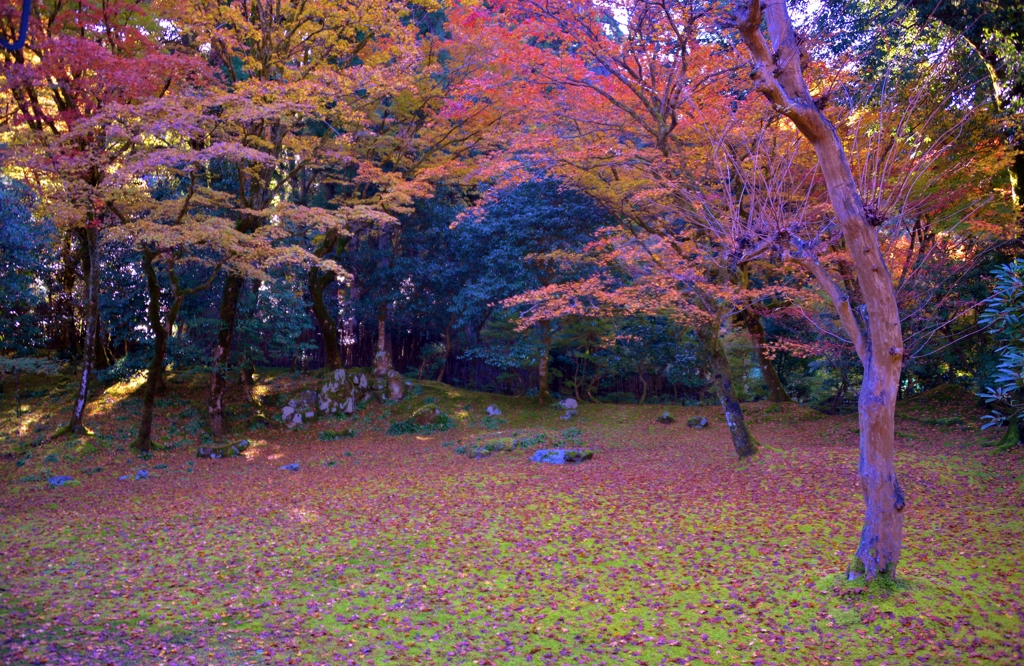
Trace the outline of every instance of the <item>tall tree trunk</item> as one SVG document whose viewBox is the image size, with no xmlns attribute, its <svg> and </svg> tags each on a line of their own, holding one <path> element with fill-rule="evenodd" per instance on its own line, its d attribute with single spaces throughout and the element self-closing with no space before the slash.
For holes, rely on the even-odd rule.
<svg viewBox="0 0 1024 666">
<path fill-rule="evenodd" d="M 161 291 L 153 263 L 154 255 L 148 251 L 143 251 L 142 264 L 146 277 L 149 300 L 147 313 L 150 327 L 154 335 L 154 346 L 144 388 L 143 408 L 138 431 L 133 447 L 141 451 L 148 451 L 152 449 L 151 433 L 156 393 L 161 382 L 168 335 L 164 327 L 160 313 Z"/>
<path fill-rule="evenodd" d="M 208 412 L 211 430 L 214 436 L 222 436 L 226 434 L 228 426 L 224 408 L 224 394 L 226 387 L 226 367 L 231 349 L 236 323 L 238 303 L 241 289 L 245 279 L 236 274 L 229 274 L 225 281 L 219 315 L 220 323 L 217 342 L 212 355 L 212 370 L 210 392 L 208 403 Z"/>
<path fill-rule="evenodd" d="M 453 314 L 450 319 L 445 331 L 445 353 L 442 362 L 439 374 L 436 381 L 441 382 L 443 379 L 447 366 L 447 359 L 451 352 L 451 329 L 455 322 L 455 315 Z"/>
<path fill-rule="evenodd" d="M 698 327 L 698 337 L 709 356 L 715 389 L 721 403 L 734 447 L 739 458 L 745 458 L 754 455 L 758 449 L 758 443 L 747 428 L 742 410 L 733 383 L 728 359 L 720 339 L 719 331 L 720 327 L 718 320 Z"/>
<path fill-rule="evenodd" d="M 810 94 L 801 68 L 801 54 L 785 2 L 765 3 L 755 0 L 737 12 L 737 27 L 754 60 L 754 84 L 776 110 L 794 123 L 816 152 L 833 211 L 841 229 L 867 314 L 860 321 L 849 303 L 849 293 L 843 293 L 820 264 L 811 244 L 797 241 L 794 259 L 808 270 L 829 295 L 863 365 L 863 379 L 859 400 L 860 446 L 859 472 L 865 504 L 865 517 L 856 556 L 847 573 L 849 577 L 894 576 L 902 548 L 904 497 L 894 470 L 894 415 L 904 352 L 899 311 L 892 280 L 880 249 L 875 227 L 869 223 L 843 145 L 834 127 Z M 767 24 L 769 43 L 761 27 L 763 18 Z"/>
<path fill-rule="evenodd" d="M 755 350 L 762 376 L 768 388 L 769 401 L 775 403 L 789 402 L 790 399 L 778 375 L 773 362 L 765 346 L 766 340 L 765 330 L 760 315 L 748 309 L 741 314 L 744 325 L 750 336 Z"/>
<path fill-rule="evenodd" d="M 313 315 L 323 338 L 328 369 L 335 370 L 343 368 L 343 359 L 337 323 L 331 314 L 324 297 L 327 288 L 336 281 L 337 275 L 334 271 L 323 271 L 317 265 L 309 268 L 307 284 L 312 304 Z M 337 231 L 332 229 L 326 232 L 322 241 L 313 253 L 319 258 L 333 257 L 342 251 L 347 244 L 347 239 L 339 239 Z"/>
<path fill-rule="evenodd" d="M 83 267 L 86 284 L 86 315 L 87 321 L 84 344 L 82 373 L 77 396 L 68 429 L 73 434 L 83 434 L 87 432 L 83 422 L 85 408 L 88 400 L 88 391 L 95 360 L 97 336 L 99 325 L 99 271 L 98 233 L 95 228 L 88 227 L 81 232 Z"/>
<path fill-rule="evenodd" d="M 309 270 L 308 286 L 312 304 L 313 315 L 323 338 L 325 348 L 326 362 L 329 369 L 335 370 L 343 368 L 343 359 L 337 323 L 331 315 L 324 299 L 326 287 L 334 281 L 333 273 L 324 273 L 314 267 Z"/>
<path fill-rule="evenodd" d="M 374 357 L 373 370 L 374 375 L 383 377 L 388 375 L 388 373 L 392 368 L 390 353 L 388 352 L 387 325 L 387 303 L 382 303 L 378 310 L 378 328 L 377 351 Z"/>
<path fill-rule="evenodd" d="M 550 403 L 551 398 L 549 386 L 549 360 L 551 345 L 550 321 L 541 321 L 541 348 L 538 363 L 538 400 L 541 405 L 545 405 Z"/>
</svg>

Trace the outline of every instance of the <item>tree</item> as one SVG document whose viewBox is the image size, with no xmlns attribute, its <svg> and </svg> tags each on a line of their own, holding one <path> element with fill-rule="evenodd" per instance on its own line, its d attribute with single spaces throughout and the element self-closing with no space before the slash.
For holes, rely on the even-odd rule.
<svg viewBox="0 0 1024 666">
<path fill-rule="evenodd" d="M 762 4 L 755 0 L 739 11 L 736 26 L 752 57 L 755 86 L 777 112 L 790 119 L 816 151 L 833 212 L 842 231 L 852 268 L 864 300 L 866 316 L 860 322 L 850 304 L 850 299 L 823 269 L 817 258 L 798 245 L 794 258 L 814 277 L 830 297 L 865 369 L 859 400 L 860 452 L 859 473 L 866 506 L 864 525 L 855 560 L 848 572 L 849 577 L 894 576 L 902 547 L 904 496 L 894 469 L 894 416 L 904 349 L 896 293 L 879 244 L 876 228 L 871 224 L 838 133 L 809 92 L 803 73 L 800 48 L 785 3 Z M 762 22 L 767 25 L 768 38 L 762 32 Z"/>
<path fill-rule="evenodd" d="M 179 43 L 196 53 L 207 53 L 210 64 L 219 71 L 219 84 L 191 102 L 192 115 L 211 125 L 204 146 L 220 146 L 218 165 L 222 178 L 213 188 L 232 192 L 232 201 L 224 203 L 236 231 L 248 235 L 267 228 L 274 235 L 300 237 L 314 230 L 329 239 L 347 233 L 348 212 L 314 204 L 305 196 L 310 186 L 337 162 L 350 160 L 343 147 L 369 122 L 358 103 L 369 91 L 401 89 L 407 79 L 397 75 L 414 45 L 415 29 L 405 24 L 406 6 L 386 0 L 356 3 L 295 1 L 280 3 L 254 2 L 198 2 L 179 7 L 175 18 Z M 237 265 L 228 265 L 219 311 L 220 327 L 211 358 L 212 368 L 208 408 L 210 428 L 217 437 L 227 432 L 224 404 L 226 373 L 237 325 L 239 299 L 245 283 L 244 271 Z M 308 261 L 330 274 L 338 264 Z M 372 186 L 375 173 L 361 173 L 364 182 Z M 285 255 L 299 248 L 278 246 Z"/>
<path fill-rule="evenodd" d="M 515 159 L 500 160 L 496 169 L 541 169 L 565 179 L 602 203 L 643 248 L 649 236 L 666 240 L 659 248 L 676 254 L 646 265 L 644 272 L 663 270 L 658 267 L 698 262 L 705 270 L 677 272 L 665 268 L 662 278 L 686 274 L 687 306 L 707 307 L 700 337 L 715 364 L 716 384 L 740 457 L 754 454 L 756 446 L 743 418 L 719 339 L 723 327 L 745 300 L 742 296 L 727 303 L 720 298 L 735 287 L 736 278 L 724 257 L 730 248 L 712 235 L 691 233 L 690 224 L 709 215 L 679 193 L 701 188 L 704 174 L 688 165 L 693 158 L 716 147 L 707 139 L 734 116 L 729 107 L 736 97 L 736 59 L 722 41 L 710 38 L 724 11 L 717 3 L 640 1 L 607 3 L 566 1 L 499 3 L 501 10 L 482 20 L 479 10 L 468 11 L 460 25 L 478 41 L 494 44 L 494 59 L 507 74 L 491 84 L 505 92 L 501 98 L 522 116 L 521 141 L 513 145 Z M 671 286 L 676 297 L 684 293 Z"/>
<path fill-rule="evenodd" d="M 479 257 L 476 270 L 455 300 L 452 310 L 462 323 L 470 323 L 478 330 L 490 321 L 496 333 L 502 330 L 501 322 L 529 323 L 529 327 L 519 326 L 516 340 L 499 334 L 468 351 L 470 355 L 480 354 L 497 365 L 503 353 L 509 354 L 501 366 L 508 368 L 522 367 L 527 358 L 538 371 L 538 401 L 542 404 L 550 403 L 550 363 L 552 349 L 558 336 L 558 317 L 533 317 L 520 321 L 515 301 L 505 300 L 532 290 L 572 281 L 589 272 L 587 266 L 566 259 L 586 246 L 594 231 L 610 222 L 606 212 L 587 194 L 556 180 L 544 180 L 496 187 L 473 220 L 464 221 L 461 225 L 467 237 L 465 243 Z"/>
<path fill-rule="evenodd" d="M 1021 396 L 1024 391 L 1024 328 L 1021 323 L 1024 310 L 1024 261 L 1018 259 L 993 271 L 995 282 L 992 294 L 980 318 L 980 322 L 987 326 L 1000 345 L 997 349 L 998 365 L 983 389 L 977 395 L 994 407 L 989 414 L 985 415 L 983 429 L 1003 425 L 1007 425 L 1007 430 L 997 446 L 1002 450 L 1008 450 L 1019 445 L 1021 441 L 1020 417 L 1024 409 L 1024 400 Z"/>
<path fill-rule="evenodd" d="M 161 53 L 155 46 L 151 7 L 140 3 L 121 3 L 115 12 L 105 3 L 88 1 L 72 5 L 35 6 L 24 48 L 3 53 L 0 88 L 4 103 L 0 122 L 12 134 L 3 161 L 18 168 L 38 194 L 38 213 L 55 221 L 66 238 L 65 247 L 77 246 L 77 251 L 64 254 L 64 260 L 81 266 L 84 285 L 84 327 L 82 375 L 67 431 L 85 433 L 83 419 L 95 362 L 99 327 L 100 255 L 101 235 L 110 221 L 104 204 L 108 197 L 107 176 L 115 171 L 126 143 L 89 121 L 99 112 L 162 96 L 193 69 L 185 59 Z M 69 266 L 63 287 L 72 288 L 74 269 Z"/>
<path fill-rule="evenodd" d="M 375 259 L 381 266 L 362 266 L 359 271 L 351 270 L 363 300 L 375 300 L 372 308 L 377 330 L 376 372 L 383 375 L 392 368 L 388 346 L 387 323 L 401 297 L 403 276 L 394 264 L 404 253 L 404 225 L 415 222 L 417 201 L 431 197 L 436 184 L 448 179 L 456 180 L 468 170 L 466 164 L 491 150 L 501 127 L 501 113 L 478 94 L 480 90 L 466 85 L 487 63 L 472 43 L 450 39 L 446 34 L 443 11 L 427 12 L 424 7 L 411 7 L 406 19 L 419 30 L 403 51 L 403 58 L 387 72 L 387 85 L 378 84 L 349 102 L 358 113 L 358 121 L 337 126 L 348 136 L 343 162 L 311 189 L 311 194 L 331 200 L 333 206 L 356 218 L 350 223 L 353 235 L 362 236 L 359 249 L 365 259 L 371 244 L 375 246 Z M 336 323 L 324 303 L 324 290 L 337 276 L 310 272 L 309 281 L 313 310 L 324 339 L 328 364 L 333 367 L 342 363 Z M 347 247 L 345 237 L 329 231 L 316 238 L 316 255 L 339 258 Z M 374 272 L 374 278 L 363 279 L 366 271 Z M 373 294 L 365 291 L 372 282 Z M 386 274 L 395 279 L 381 281 Z"/>
<path fill-rule="evenodd" d="M 4 296 L 0 321 L 0 351 L 17 354 L 31 349 L 36 346 L 43 329 L 37 313 L 38 307 L 45 302 L 45 296 L 37 285 L 45 281 L 48 260 L 52 261 L 49 250 L 54 230 L 50 227 L 32 220 L 32 195 L 28 187 L 22 183 L 5 178 L 0 178 L 0 269 L 0 283 Z"/>
</svg>

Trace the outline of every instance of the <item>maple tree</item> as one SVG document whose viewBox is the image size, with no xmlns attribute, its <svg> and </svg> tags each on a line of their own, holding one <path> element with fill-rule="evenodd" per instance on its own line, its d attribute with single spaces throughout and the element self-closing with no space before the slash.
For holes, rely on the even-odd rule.
<svg viewBox="0 0 1024 666">
<path fill-rule="evenodd" d="M 223 148 L 218 160 L 225 172 L 222 188 L 234 190 L 230 206 L 236 231 L 248 234 L 270 227 L 280 234 L 315 232 L 323 234 L 326 248 L 346 234 L 351 219 L 374 215 L 358 208 L 306 205 L 308 191 L 325 170 L 351 159 L 345 149 L 367 118 L 357 101 L 369 91 L 400 89 L 407 82 L 399 73 L 407 52 L 415 48 L 415 29 L 404 23 L 405 7 L 385 0 L 345 3 L 196 2 L 179 8 L 180 42 L 207 55 L 211 66 L 219 70 L 219 84 L 193 102 L 194 113 L 217 117 L 207 141 Z M 213 351 L 208 415 L 213 432 L 221 436 L 227 429 L 224 406 L 225 374 L 236 326 L 239 295 L 246 281 L 243 271 L 229 268 L 222 291 L 218 339 Z M 319 264 L 331 280 L 336 274 L 329 262 Z M 375 174 L 362 173 L 365 185 L 375 183 Z M 290 244 L 283 252 L 297 251 L 299 247 Z"/>
<path fill-rule="evenodd" d="M 180 79 L 194 70 L 179 57 L 161 53 L 152 40 L 153 15 L 144 4 L 128 2 L 116 4 L 85 2 L 74 5 L 35 3 L 22 48 L 2 52 L 3 126 L 12 134 L 5 154 L 39 193 L 41 212 L 57 221 L 76 251 L 66 253 L 63 260 L 81 263 L 85 290 L 85 331 L 82 342 L 84 356 L 79 390 L 67 430 L 84 433 L 83 417 L 95 361 L 98 332 L 102 232 L 109 222 L 105 203 L 111 193 L 105 181 L 123 155 L 124 142 L 108 135 L 103 126 L 91 122 L 95 114 L 162 96 Z"/>
<path fill-rule="evenodd" d="M 521 151 L 527 164 L 569 174 L 599 196 L 625 220 L 661 241 L 640 241 L 617 261 L 633 270 L 634 283 L 602 297 L 625 309 L 675 307 L 680 312 L 696 309 L 704 318 L 694 323 L 712 361 L 713 372 L 740 457 L 757 450 L 746 430 L 735 394 L 718 338 L 724 317 L 749 312 L 761 300 L 793 297 L 793 290 L 750 291 L 748 276 L 764 249 L 763 237 L 782 246 L 783 258 L 804 267 L 835 306 L 840 322 L 864 366 L 861 388 L 862 478 L 867 509 L 864 532 L 850 576 L 892 574 L 899 555 L 904 501 L 892 463 L 892 413 L 906 352 L 897 295 L 876 230 L 884 215 L 899 215 L 930 226 L 929 216 L 949 208 L 953 200 L 986 195 L 984 178 L 946 188 L 946 193 L 920 186 L 920 175 L 944 159 L 946 182 L 957 182 L 956 172 L 977 165 L 943 153 L 960 124 L 938 129 L 936 146 L 926 147 L 928 138 L 892 142 L 878 141 L 862 151 L 859 185 L 834 125 L 823 111 L 828 92 L 813 100 L 803 79 L 806 59 L 783 8 L 766 12 L 776 54 L 761 33 L 761 7 L 752 7 L 739 33 L 755 56 L 754 86 L 769 99 L 774 118 L 746 104 L 736 105 L 734 74 L 743 64 L 715 51 L 716 42 L 696 39 L 699 24 L 715 15 L 714 4 L 636 3 L 522 3 L 503 9 L 518 25 L 504 28 L 516 39 L 536 45 L 525 57 L 530 73 L 516 60 L 507 65 L 512 74 L 545 87 L 532 92 L 549 114 L 526 134 L 532 147 L 540 141 L 544 150 Z M 906 242 L 893 235 L 886 251 L 904 258 L 897 286 L 925 269 L 935 270 L 967 246 L 962 240 L 936 244 L 917 227 Z M 833 250 L 842 254 L 839 284 L 821 265 L 813 242 L 800 240 L 801 216 L 819 216 L 824 203 L 844 234 Z M 607 285 L 591 282 L 571 290 L 543 291 L 521 297 L 546 301 L 532 316 L 586 310 L 587 297 L 599 300 Z M 809 140 L 818 159 L 801 152 L 777 120 L 781 116 Z M 940 279 L 912 298 L 941 307 Z M 688 55 L 701 62 L 700 76 L 687 77 Z M 857 311 L 846 293 L 854 282 L 859 295 Z M 867 208 L 861 201 L 861 191 L 878 195 Z M 793 149 L 771 154 L 781 140 Z M 955 215 L 970 217 L 970 206 L 955 210 Z M 913 124 L 895 126 L 897 137 Z M 808 195 L 819 207 L 798 201 Z M 953 318 L 973 308 L 967 302 Z M 820 72 L 826 81 L 842 78 Z M 816 188 L 827 200 L 813 199 Z"/>
<path fill-rule="evenodd" d="M 402 253 L 402 223 L 415 214 L 414 201 L 431 197 L 438 183 L 459 178 L 468 168 L 466 162 L 494 148 L 502 119 L 500 111 L 466 85 L 483 67 L 480 50 L 470 43 L 452 40 L 436 22 L 437 6 L 410 9 L 408 20 L 417 30 L 414 43 L 409 44 L 403 61 L 387 73 L 388 85 L 375 85 L 350 103 L 359 114 L 359 124 L 339 126 L 350 138 L 345 145 L 345 160 L 319 182 L 308 184 L 309 196 L 328 199 L 343 210 L 369 211 L 351 231 L 359 244 L 376 246 L 379 273 L 387 273 Z M 312 269 L 308 281 L 315 316 L 324 339 L 328 367 L 341 368 L 342 356 L 336 324 L 324 303 L 324 289 L 337 275 Z M 387 331 L 388 313 L 399 285 L 376 285 L 377 348 L 374 372 L 384 375 L 392 368 Z M 319 238 L 314 254 L 339 258 L 349 243 L 344 236 L 329 231 Z M 350 277 L 350 288 L 358 296 L 358 272 Z"/>
<path fill-rule="evenodd" d="M 768 222 L 773 239 L 785 259 L 804 267 L 832 302 L 845 333 L 852 342 L 863 367 L 859 403 L 860 425 L 860 478 L 866 506 L 864 525 L 856 556 L 848 571 L 850 577 L 894 576 L 902 545 L 902 514 L 906 501 L 896 476 L 894 464 L 894 411 L 903 364 L 916 350 L 906 349 L 898 290 L 930 258 L 944 255 L 941 244 L 930 243 L 913 229 L 908 242 L 893 243 L 899 236 L 892 237 L 884 250 L 880 242 L 878 228 L 890 214 L 916 218 L 916 225 L 929 224 L 929 207 L 936 212 L 947 210 L 952 200 L 975 194 L 973 181 L 962 188 L 944 186 L 948 198 L 933 190 L 915 191 L 936 161 L 941 160 L 951 134 L 956 134 L 959 122 L 935 132 L 935 144 L 929 151 L 927 135 L 904 134 L 904 125 L 896 123 L 895 139 L 875 143 L 882 149 L 860 153 L 864 164 L 851 166 L 847 150 L 834 124 L 824 112 L 822 98 L 812 98 L 805 80 L 804 57 L 784 3 L 764 7 L 755 1 L 740 15 L 737 26 L 753 60 L 755 88 L 777 113 L 789 120 L 815 151 L 829 206 L 826 223 L 834 222 L 842 234 L 840 282 L 823 267 L 819 255 L 822 230 L 814 240 L 803 240 L 797 232 L 801 225 Z M 893 245 L 901 245 L 905 261 L 895 280 L 890 270 Z M 956 157 L 943 176 L 955 183 Z M 970 217 L 970 207 L 955 208 L 957 215 Z M 900 151 L 905 139 L 913 159 Z M 907 169 L 901 173 L 888 170 L 896 163 Z M 934 307 L 943 300 L 925 297 Z M 918 260 L 914 262 L 915 242 L 919 242 Z M 768 38 L 762 31 L 762 21 L 767 26 Z M 859 180 L 854 166 L 861 166 Z M 922 206 L 916 211 L 909 201 Z"/>
<path fill-rule="evenodd" d="M 701 150 L 714 150 L 707 138 L 722 121 L 728 122 L 730 100 L 734 98 L 736 62 L 732 54 L 702 35 L 724 17 L 724 8 L 714 3 L 617 2 L 609 3 L 527 2 L 503 4 L 490 16 L 474 7 L 459 19 L 476 42 L 489 43 L 506 76 L 493 84 L 509 107 L 520 108 L 525 128 L 520 142 L 511 147 L 520 170 L 543 169 L 564 177 L 597 199 L 624 222 L 627 234 L 668 239 L 662 246 L 676 256 L 662 255 L 650 268 L 660 273 L 660 284 L 675 293 L 665 301 L 677 301 L 683 294 L 670 284 L 676 279 L 689 295 L 687 306 L 705 311 L 698 324 L 699 336 L 713 361 L 715 384 L 733 430 L 733 445 L 741 458 L 755 453 L 756 443 L 745 424 L 720 339 L 722 328 L 740 311 L 748 321 L 758 318 L 752 302 L 732 287 L 739 276 L 726 258 L 731 249 L 713 234 L 690 234 L 687 225 L 704 213 L 679 192 L 701 187 L 701 176 L 685 164 Z M 503 160 L 495 168 L 506 171 L 511 160 Z M 755 345 L 763 346 L 760 336 L 753 335 Z M 703 270 L 692 270 L 694 261 L 703 265 Z M 758 358 L 770 365 L 767 353 Z"/>
</svg>

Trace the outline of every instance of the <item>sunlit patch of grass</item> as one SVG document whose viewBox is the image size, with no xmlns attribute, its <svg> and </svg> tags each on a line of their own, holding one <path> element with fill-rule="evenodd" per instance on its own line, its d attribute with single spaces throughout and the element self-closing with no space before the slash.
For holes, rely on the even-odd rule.
<svg viewBox="0 0 1024 666">
<path fill-rule="evenodd" d="M 146 380 L 146 372 L 138 372 L 129 379 L 115 384 L 107 388 L 91 402 L 89 412 L 90 416 L 102 416 L 116 410 L 123 401 L 133 396 L 142 389 Z"/>
</svg>

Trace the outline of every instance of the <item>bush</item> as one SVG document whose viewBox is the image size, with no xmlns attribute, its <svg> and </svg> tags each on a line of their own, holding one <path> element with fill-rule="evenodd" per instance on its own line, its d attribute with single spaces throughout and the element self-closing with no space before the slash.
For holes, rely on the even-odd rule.
<svg viewBox="0 0 1024 666">
<path fill-rule="evenodd" d="M 318 435 L 318 439 L 322 441 L 334 441 L 349 438 L 356 437 L 356 432 L 352 428 L 344 430 L 323 430 Z"/>
<path fill-rule="evenodd" d="M 455 427 L 455 421 L 444 412 L 437 410 L 434 416 L 428 419 L 424 417 L 424 408 L 420 408 L 410 419 L 391 423 L 387 431 L 387 435 L 420 434 L 426 434 L 445 431 Z"/>
</svg>

